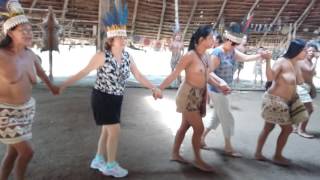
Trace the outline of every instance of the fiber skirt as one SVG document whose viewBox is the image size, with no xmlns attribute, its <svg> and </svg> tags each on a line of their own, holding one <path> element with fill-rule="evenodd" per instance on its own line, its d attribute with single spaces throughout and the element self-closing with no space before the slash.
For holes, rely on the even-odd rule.
<svg viewBox="0 0 320 180">
<path fill-rule="evenodd" d="M 35 101 L 33 98 L 29 98 L 31 99 L 27 102 L 21 105 L 16 105 L 0 103 L 0 141 L 5 144 L 14 144 L 29 140 L 32 138 L 32 125 L 35 114 Z"/>
<path fill-rule="evenodd" d="M 261 115 L 267 122 L 275 124 L 284 125 L 293 124 L 297 124 L 304 121 L 308 119 L 309 117 L 304 105 L 300 100 L 298 96 L 295 97 L 292 101 L 288 102 L 282 98 L 268 93 L 269 92 L 266 92 L 263 97 L 262 106 L 262 111 Z"/>
<path fill-rule="evenodd" d="M 201 88 L 197 88 L 192 86 L 186 82 L 184 81 L 180 86 L 177 93 L 176 98 L 177 113 L 178 112 L 182 113 L 184 112 L 188 112 L 199 111 L 200 115 L 204 117 L 206 113 L 206 93 L 207 88 L 205 87 Z"/>
<path fill-rule="evenodd" d="M 123 99 L 123 96 L 108 94 L 95 89 L 92 90 L 91 99 L 91 104 L 93 112 L 94 119 L 97 125 L 107 125 L 120 123 L 121 108 Z"/>
</svg>

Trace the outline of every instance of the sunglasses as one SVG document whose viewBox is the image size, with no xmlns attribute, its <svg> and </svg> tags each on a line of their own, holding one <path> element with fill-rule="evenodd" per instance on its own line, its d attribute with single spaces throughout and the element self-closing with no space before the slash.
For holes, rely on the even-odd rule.
<svg viewBox="0 0 320 180">
<path fill-rule="evenodd" d="M 239 44 L 231 41 L 231 46 L 235 46 L 239 45 Z"/>
</svg>

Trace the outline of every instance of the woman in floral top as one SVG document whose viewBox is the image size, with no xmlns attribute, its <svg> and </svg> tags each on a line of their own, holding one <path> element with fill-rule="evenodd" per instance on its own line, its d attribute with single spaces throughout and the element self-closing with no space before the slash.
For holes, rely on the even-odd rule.
<svg viewBox="0 0 320 180">
<path fill-rule="evenodd" d="M 116 157 L 118 142 L 120 131 L 120 116 L 122 103 L 126 80 L 128 79 L 131 72 L 138 81 L 144 86 L 159 94 L 159 90 L 153 85 L 141 74 L 129 53 L 124 50 L 126 43 L 126 37 L 116 37 L 108 38 L 106 42 L 105 52 L 99 52 L 93 56 L 91 60 L 87 66 L 64 82 L 60 87 L 60 91 L 84 77 L 93 70 L 97 70 L 97 77 L 91 95 L 91 102 L 94 118 L 97 125 L 102 127 L 96 156 L 92 161 L 90 166 L 91 168 L 100 170 L 103 174 L 118 177 L 123 177 L 127 175 L 128 171 L 120 166 L 116 161 Z M 107 162 L 105 162 L 104 157 L 105 153 L 107 157 Z"/>
</svg>

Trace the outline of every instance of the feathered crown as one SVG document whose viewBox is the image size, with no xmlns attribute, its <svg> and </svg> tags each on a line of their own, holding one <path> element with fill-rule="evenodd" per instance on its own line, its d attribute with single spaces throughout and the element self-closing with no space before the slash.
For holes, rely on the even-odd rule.
<svg viewBox="0 0 320 180">
<path fill-rule="evenodd" d="M 127 36 L 126 29 L 126 25 L 128 21 L 128 10 L 126 2 L 123 7 L 122 2 L 121 0 L 120 1 L 118 7 L 116 6 L 115 1 L 117 0 L 114 0 L 113 6 L 113 10 L 109 12 L 107 12 L 103 19 L 103 22 L 105 26 L 105 29 L 107 33 L 107 38 L 109 38 L 119 36 L 125 37 Z"/>
<path fill-rule="evenodd" d="M 24 14 L 24 12 L 18 0 L 0 0 L 0 9 L 2 12 L 0 14 L 2 22 L 3 21 L 4 21 L 3 26 L 2 24 L 4 34 L 6 35 L 9 30 L 16 26 L 20 24 L 27 23 L 29 22 L 27 18 Z M 3 11 L 7 11 L 5 12 L 3 12 Z"/>
<path fill-rule="evenodd" d="M 240 24 L 233 22 L 231 22 L 228 29 L 224 32 L 224 38 L 231 40 L 231 41 L 239 44 L 241 43 L 244 36 L 244 34 L 242 32 Z"/>
</svg>

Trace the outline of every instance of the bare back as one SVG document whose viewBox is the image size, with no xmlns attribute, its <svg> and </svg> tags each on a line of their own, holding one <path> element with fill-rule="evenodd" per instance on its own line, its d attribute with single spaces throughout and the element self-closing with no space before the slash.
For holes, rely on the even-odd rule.
<svg viewBox="0 0 320 180">
<path fill-rule="evenodd" d="M 185 69 L 186 73 L 186 81 L 191 85 L 195 87 L 202 88 L 206 86 L 207 81 L 207 77 L 206 73 L 208 72 L 207 67 L 207 63 L 208 63 L 207 59 L 203 57 L 201 61 L 200 57 L 193 51 L 189 51 L 185 56 L 192 59 L 191 62 L 187 68 Z"/>
<path fill-rule="evenodd" d="M 293 65 L 289 61 L 291 60 L 287 60 L 283 58 L 281 58 L 276 63 L 272 69 L 274 71 L 279 71 L 279 72 L 274 79 L 273 83 L 268 92 L 272 94 L 283 98 L 288 101 L 289 101 L 293 98 L 296 93 L 297 76 L 296 71 Z"/>
<path fill-rule="evenodd" d="M 36 83 L 36 74 L 34 64 L 36 57 L 33 52 L 29 50 L 25 50 L 18 55 L 10 52 L 11 51 L 0 49 L 0 85 L 1 83 L 0 90 L 0 103 L 6 103 L 18 105 L 22 104 L 26 102 L 30 99 L 32 90 L 32 85 Z"/>
</svg>

